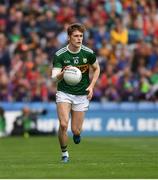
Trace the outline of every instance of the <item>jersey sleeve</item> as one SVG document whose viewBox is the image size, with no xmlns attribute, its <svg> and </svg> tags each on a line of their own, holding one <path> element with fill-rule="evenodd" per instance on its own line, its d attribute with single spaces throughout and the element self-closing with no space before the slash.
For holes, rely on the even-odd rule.
<svg viewBox="0 0 158 180">
<path fill-rule="evenodd" d="M 60 56 L 54 55 L 53 60 L 53 67 L 59 68 L 63 68 L 62 67 Z"/>
<path fill-rule="evenodd" d="M 95 63 L 96 59 L 96 57 L 95 53 L 91 53 L 90 56 L 89 64 L 91 64 L 91 65 Z"/>
</svg>

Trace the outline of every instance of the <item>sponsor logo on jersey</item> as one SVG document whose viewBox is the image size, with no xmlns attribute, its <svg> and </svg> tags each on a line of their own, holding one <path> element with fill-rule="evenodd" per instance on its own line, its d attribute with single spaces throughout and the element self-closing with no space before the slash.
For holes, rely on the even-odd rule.
<svg viewBox="0 0 158 180">
<path fill-rule="evenodd" d="M 89 68 L 89 66 L 90 65 L 86 64 L 84 65 L 76 66 L 82 71 L 80 72 L 85 73 Z"/>
<path fill-rule="evenodd" d="M 69 61 L 71 60 L 64 60 L 64 64 L 65 62 L 66 64 L 71 62 Z"/>
</svg>

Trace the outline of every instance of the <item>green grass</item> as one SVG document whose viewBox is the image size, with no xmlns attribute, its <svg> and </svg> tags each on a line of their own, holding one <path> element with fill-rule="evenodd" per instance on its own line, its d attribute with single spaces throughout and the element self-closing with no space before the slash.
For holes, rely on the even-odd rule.
<svg viewBox="0 0 158 180">
<path fill-rule="evenodd" d="M 158 137 L 130 138 L 113 138 L 107 137 L 101 138 L 87 137 L 83 137 L 81 144 L 77 145 L 73 144 L 71 137 L 69 140 L 69 153 L 71 158 L 69 163 L 63 165 L 60 161 L 60 151 L 57 137 L 52 137 L 31 137 L 27 139 L 20 137 L 11 137 L 0 139 L 0 178 L 8 178 L 12 179 L 25 178 L 38 178 L 36 179 L 45 178 L 43 179 L 52 178 L 50 179 L 57 178 L 70 178 L 68 179 L 75 178 L 121 178 L 121 179 L 126 178 L 158 178 Z"/>
</svg>

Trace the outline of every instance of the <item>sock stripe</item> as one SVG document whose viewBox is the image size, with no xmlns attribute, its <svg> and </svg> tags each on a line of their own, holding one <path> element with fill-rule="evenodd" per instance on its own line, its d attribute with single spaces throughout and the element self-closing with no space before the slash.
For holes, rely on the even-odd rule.
<svg viewBox="0 0 158 180">
<path fill-rule="evenodd" d="M 62 152 L 67 152 L 67 150 L 62 150 Z"/>
<path fill-rule="evenodd" d="M 67 144 L 66 146 L 61 146 L 61 149 L 66 149 L 67 148 Z"/>
<path fill-rule="evenodd" d="M 62 152 L 66 152 L 67 150 L 67 145 L 65 146 L 61 146 L 61 148 Z"/>
</svg>

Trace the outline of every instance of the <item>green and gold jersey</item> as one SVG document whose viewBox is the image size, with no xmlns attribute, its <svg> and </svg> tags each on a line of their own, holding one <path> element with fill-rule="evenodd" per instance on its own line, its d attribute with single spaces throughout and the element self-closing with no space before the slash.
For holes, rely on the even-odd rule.
<svg viewBox="0 0 158 180">
<path fill-rule="evenodd" d="M 73 86 L 68 85 L 64 80 L 59 81 L 57 86 L 57 90 L 60 91 L 75 95 L 86 95 L 87 93 L 86 89 L 89 85 L 90 81 L 89 80 L 89 65 L 90 65 L 94 64 L 96 60 L 96 56 L 93 51 L 89 48 L 83 45 L 82 45 L 79 51 L 75 53 L 70 51 L 67 46 L 57 51 L 54 57 L 53 62 L 53 67 L 58 68 L 62 68 L 62 70 L 65 66 L 72 65 L 70 66 L 75 66 L 80 69 L 82 73 L 82 77 L 81 81 L 77 85 Z"/>
</svg>

